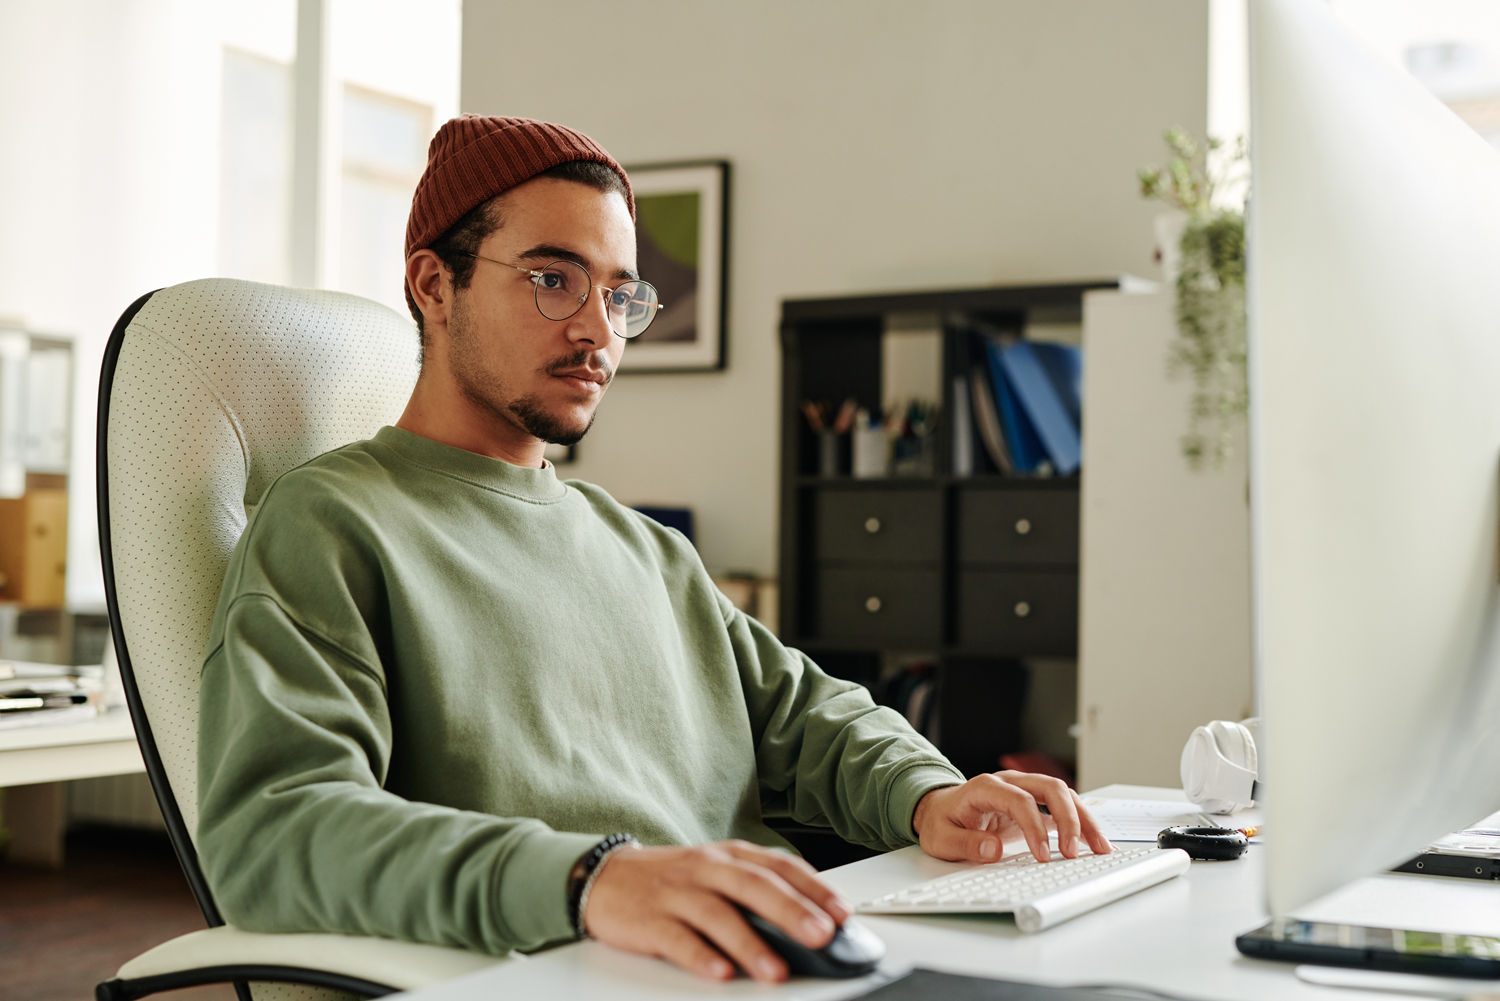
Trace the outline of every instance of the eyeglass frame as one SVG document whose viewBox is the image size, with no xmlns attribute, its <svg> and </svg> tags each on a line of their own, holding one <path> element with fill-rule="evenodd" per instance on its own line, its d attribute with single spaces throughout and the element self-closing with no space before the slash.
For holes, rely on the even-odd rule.
<svg viewBox="0 0 1500 1001">
<path fill-rule="evenodd" d="M 545 274 L 546 270 L 556 264 L 565 263 L 570 264 L 582 270 L 588 278 L 591 291 L 597 288 L 609 293 L 615 292 L 620 287 L 611 288 L 607 286 L 592 284 L 592 276 L 587 267 L 575 261 L 567 261 L 560 259 L 550 262 L 540 270 L 531 269 L 510 264 L 470 252 L 460 252 L 475 259 L 487 261 L 516 270 L 524 272 L 534 278 L 540 278 Z M 585 297 L 574 312 L 558 321 L 541 312 L 540 302 L 536 302 L 538 310 L 544 318 L 558 322 L 563 322 L 570 319 L 583 309 L 587 301 Z M 645 285 L 652 289 L 653 293 L 659 293 L 655 286 L 643 279 L 627 279 L 627 281 Z M 628 341 L 641 334 L 632 335 L 622 334 L 614 329 L 610 323 L 611 333 Z M 653 309 L 658 311 L 664 309 L 666 305 L 659 303 L 650 304 Z M 606 304 L 606 317 L 609 309 Z"/>
</svg>

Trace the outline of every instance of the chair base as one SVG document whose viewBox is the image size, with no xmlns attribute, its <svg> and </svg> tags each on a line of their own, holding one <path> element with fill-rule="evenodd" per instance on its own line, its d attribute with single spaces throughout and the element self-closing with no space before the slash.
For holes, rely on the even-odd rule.
<svg viewBox="0 0 1500 1001">
<path fill-rule="evenodd" d="M 290 983 L 340 990 L 375 998 L 395 993 L 398 989 L 347 975 L 297 967 L 255 964 L 234 964 L 199 968 L 130 979 L 118 978 L 98 984 L 95 990 L 96 1001 L 130 1001 L 160 992 L 210 984 L 255 981 Z"/>
<path fill-rule="evenodd" d="M 243 981 L 275 981 L 346 990 L 373 996 L 421 988 L 519 958 L 490 956 L 449 947 L 378 938 L 326 933 L 250 933 L 227 925 L 185 934 L 153 948 L 121 966 L 101 997 L 130 999 L 158 991 L 211 982 L 235 982 L 241 1001 L 252 1001 Z"/>
</svg>

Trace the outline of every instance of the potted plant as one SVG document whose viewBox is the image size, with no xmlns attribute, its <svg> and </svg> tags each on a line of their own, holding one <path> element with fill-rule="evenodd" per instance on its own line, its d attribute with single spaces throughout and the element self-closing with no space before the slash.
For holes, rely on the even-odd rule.
<svg viewBox="0 0 1500 1001">
<path fill-rule="evenodd" d="M 1234 429 L 1247 414 L 1245 259 L 1245 145 L 1242 137 L 1230 145 L 1215 137 L 1201 142 L 1183 129 L 1170 129 L 1163 136 L 1173 156 L 1166 166 L 1139 170 L 1142 197 L 1162 201 L 1179 211 L 1173 216 L 1158 220 L 1158 238 L 1167 280 L 1175 285 L 1177 336 L 1169 352 L 1168 367 L 1173 376 L 1189 375 L 1194 383 L 1187 432 L 1181 440 L 1182 452 L 1191 468 L 1220 467 L 1231 450 Z"/>
</svg>

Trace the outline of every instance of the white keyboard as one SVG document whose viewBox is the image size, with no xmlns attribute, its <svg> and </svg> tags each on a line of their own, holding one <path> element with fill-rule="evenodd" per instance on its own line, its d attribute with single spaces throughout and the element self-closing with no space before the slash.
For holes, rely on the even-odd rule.
<svg viewBox="0 0 1500 1001">
<path fill-rule="evenodd" d="M 976 866 L 858 905 L 858 912 L 872 914 L 1014 913 L 1017 925 L 1023 932 L 1037 932 L 1181 874 L 1191 865 L 1188 855 L 1181 850 L 1150 847 L 1118 848 L 1108 855 L 1081 854 L 1078 859 L 1065 859 L 1053 849 L 1052 861 L 1040 864 L 1029 852 L 989 865 Z"/>
</svg>

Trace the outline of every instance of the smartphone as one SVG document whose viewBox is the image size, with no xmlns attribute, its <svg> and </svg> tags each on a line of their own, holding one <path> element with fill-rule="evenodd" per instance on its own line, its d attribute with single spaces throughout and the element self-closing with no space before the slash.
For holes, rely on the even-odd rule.
<svg viewBox="0 0 1500 1001">
<path fill-rule="evenodd" d="M 1280 917 L 1259 928 L 1239 936 L 1235 943 L 1241 953 L 1256 958 L 1458 977 L 1500 978 L 1500 938 L 1302 921 Z"/>
</svg>

